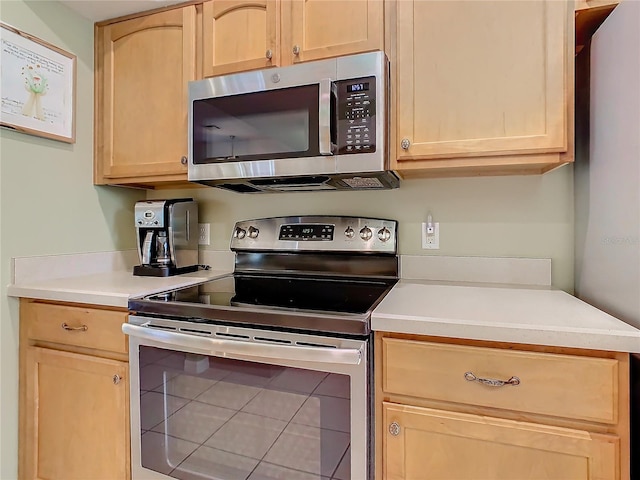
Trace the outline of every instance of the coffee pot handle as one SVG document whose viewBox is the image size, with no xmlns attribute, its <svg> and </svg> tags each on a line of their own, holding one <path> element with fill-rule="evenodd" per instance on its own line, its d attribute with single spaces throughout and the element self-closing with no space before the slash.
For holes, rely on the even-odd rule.
<svg viewBox="0 0 640 480">
<path fill-rule="evenodd" d="M 154 234 L 153 230 L 148 230 L 146 233 L 145 239 L 143 243 L 142 252 L 142 264 L 147 265 L 151 264 L 152 250 L 153 240 Z"/>
</svg>

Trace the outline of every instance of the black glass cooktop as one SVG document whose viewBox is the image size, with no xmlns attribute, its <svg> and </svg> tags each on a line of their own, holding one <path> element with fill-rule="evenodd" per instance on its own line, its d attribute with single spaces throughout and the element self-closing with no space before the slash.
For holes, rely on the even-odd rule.
<svg viewBox="0 0 640 480">
<path fill-rule="evenodd" d="M 227 307 L 273 308 L 341 314 L 366 314 L 397 280 L 386 280 L 368 280 L 364 281 L 351 279 L 291 277 L 287 276 L 252 275 L 240 275 L 236 274 L 207 282 L 203 284 L 147 297 L 148 301 L 163 303 L 196 304 L 200 306 Z"/>
</svg>

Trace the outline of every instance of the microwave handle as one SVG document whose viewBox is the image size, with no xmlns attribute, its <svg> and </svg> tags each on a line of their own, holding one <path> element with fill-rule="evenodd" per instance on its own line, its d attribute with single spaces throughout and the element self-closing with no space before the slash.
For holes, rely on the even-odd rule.
<svg viewBox="0 0 640 480">
<path fill-rule="evenodd" d="M 283 360 L 309 362 L 316 362 L 330 364 L 359 365 L 362 360 L 362 353 L 360 349 L 280 345 L 273 345 L 233 340 L 210 338 L 193 335 L 189 335 L 124 323 L 121 328 L 124 334 L 146 340 L 164 344 L 174 349 L 182 348 L 192 352 L 208 355 L 222 354 L 226 357 L 253 358 L 263 360 Z"/>
<path fill-rule="evenodd" d="M 320 80 L 319 85 L 319 114 L 318 118 L 319 130 L 319 153 L 322 155 L 332 155 L 331 132 L 331 96 L 332 82 L 330 78 L 325 78 Z"/>
</svg>

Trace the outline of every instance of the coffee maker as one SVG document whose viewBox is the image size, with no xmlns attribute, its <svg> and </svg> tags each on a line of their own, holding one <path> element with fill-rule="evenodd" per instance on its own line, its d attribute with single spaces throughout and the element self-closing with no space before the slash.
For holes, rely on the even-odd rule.
<svg viewBox="0 0 640 480">
<path fill-rule="evenodd" d="M 136 231 L 137 246 L 140 264 L 134 267 L 133 274 L 139 276 L 150 276 L 163 277 L 196 271 L 198 267 L 198 208 L 197 203 L 191 199 L 174 199 L 170 200 L 160 200 L 140 201 L 135 204 L 134 212 Z"/>
</svg>

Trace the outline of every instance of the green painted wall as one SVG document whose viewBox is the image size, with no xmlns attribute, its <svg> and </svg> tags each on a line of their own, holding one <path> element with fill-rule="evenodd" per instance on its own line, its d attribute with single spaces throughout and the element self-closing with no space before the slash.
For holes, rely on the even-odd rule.
<svg viewBox="0 0 640 480">
<path fill-rule="evenodd" d="M 1 160 L 0 165 L 0 266 L 1 311 L 0 324 L 0 479 L 5 480 L 17 479 L 18 348 L 18 300 L 6 297 L 6 287 L 10 282 L 10 258 L 20 256 L 105 251 L 134 248 L 132 204 L 144 196 L 144 192 L 108 187 L 93 187 L 92 182 L 93 132 L 93 24 L 56 1 L 3 1 L 0 10 L 2 21 L 77 55 L 77 81 L 76 144 L 68 144 L 2 129 L 0 133 Z"/>
<path fill-rule="evenodd" d="M 552 258 L 553 286 L 572 292 L 573 285 L 573 166 L 566 166 L 541 176 L 459 178 L 403 181 L 398 190 L 369 192 L 335 192 L 256 194 L 239 194 L 214 188 L 148 192 L 148 198 L 193 197 L 199 201 L 201 223 L 211 223 L 212 245 L 206 248 L 216 250 L 227 249 L 234 221 L 269 216 L 311 214 L 334 214 L 379 217 L 399 220 L 399 248 L 401 254 Z M 429 211 L 440 225 L 440 251 L 421 250 L 420 228 Z"/>
</svg>

